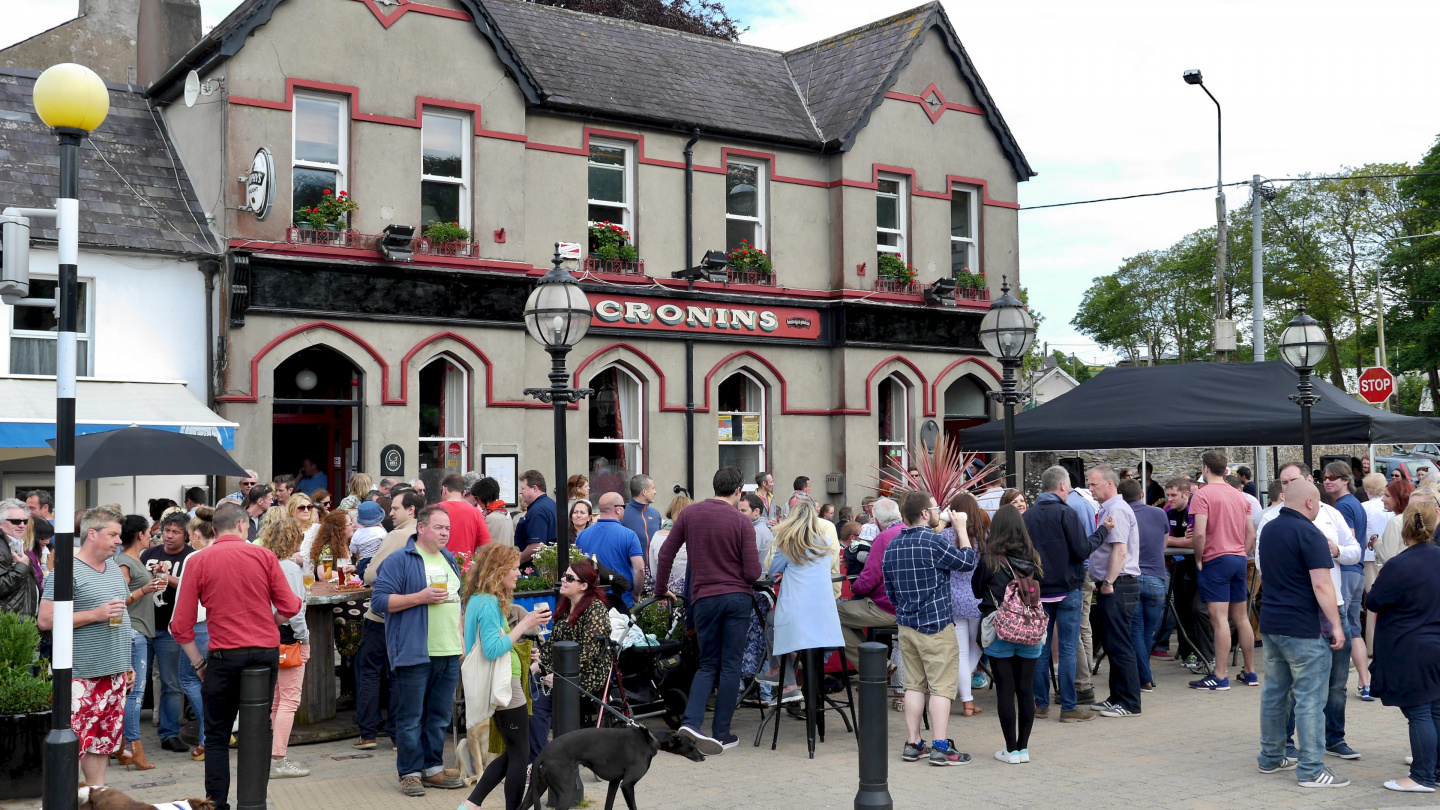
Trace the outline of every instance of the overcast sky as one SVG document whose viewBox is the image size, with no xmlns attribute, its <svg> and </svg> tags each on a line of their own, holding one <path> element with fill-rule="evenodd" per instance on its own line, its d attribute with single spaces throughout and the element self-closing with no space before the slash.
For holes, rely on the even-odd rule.
<svg viewBox="0 0 1440 810">
<path fill-rule="evenodd" d="M 1132 2 L 1025 0 L 986 3 L 946 1 L 950 20 L 1038 176 L 1020 186 L 1020 203 L 1034 205 L 1205 185 L 1215 183 L 1215 108 L 1201 89 L 1182 83 L 1182 70 L 1198 67 L 1225 110 L 1225 181 L 1326 172 L 1369 162 L 1417 161 L 1440 132 L 1440 108 L 1435 103 L 1434 32 L 1440 24 L 1440 2 L 1430 0 L 1183 2 Z M 1067 325 L 1091 279 L 1112 271 L 1129 255 L 1164 246 L 1214 221 L 1213 193 L 1201 192 L 1142 200 L 1020 212 L 1021 274 L 1033 307 L 1046 317 L 1039 339 L 1091 361 L 1106 357 Z M 783 51 L 912 7 L 916 0 L 729 0 L 726 7 L 749 28 L 742 41 Z M 0 0 L 8 8 L 0 48 L 64 21 L 76 13 L 76 0 Z M 200 0 L 207 29 L 237 4 L 237 0 Z M 1246 203 L 1247 190 L 1227 191 L 1231 209 Z"/>
</svg>

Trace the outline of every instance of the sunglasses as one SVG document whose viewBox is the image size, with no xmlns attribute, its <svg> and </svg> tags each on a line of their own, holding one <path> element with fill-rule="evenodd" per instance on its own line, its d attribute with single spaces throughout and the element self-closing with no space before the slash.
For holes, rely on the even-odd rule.
<svg viewBox="0 0 1440 810">
<path fill-rule="evenodd" d="M 328 508 L 331 502 L 329 500 L 317 502 L 317 506 L 324 508 Z"/>
<path fill-rule="evenodd" d="M 1342 480 L 1349 480 L 1339 476 L 1325 476 L 1324 479 L 1325 481 L 1330 482 Z"/>
<path fill-rule="evenodd" d="M 302 504 L 296 506 L 297 511 L 309 511 L 315 508 L 315 506 L 310 504 Z"/>
<path fill-rule="evenodd" d="M 253 481 L 241 481 L 239 485 L 242 487 L 252 487 L 254 486 L 259 482 Z"/>
<path fill-rule="evenodd" d="M 6 519 L 9 524 L 16 526 L 25 526 L 29 522 L 25 519 Z"/>
<path fill-rule="evenodd" d="M 561 581 L 569 583 L 575 583 L 580 581 L 580 579 L 574 575 L 568 572 L 560 577 Z"/>
</svg>

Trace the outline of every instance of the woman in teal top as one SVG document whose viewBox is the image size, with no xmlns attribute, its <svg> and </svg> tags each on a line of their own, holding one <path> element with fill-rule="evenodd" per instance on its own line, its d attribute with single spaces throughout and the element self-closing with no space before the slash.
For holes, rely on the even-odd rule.
<svg viewBox="0 0 1440 810">
<path fill-rule="evenodd" d="M 523 668 L 530 662 L 521 660 L 514 648 L 524 635 L 550 621 L 549 607 L 542 604 L 510 627 L 506 615 L 511 605 L 511 596 L 519 576 L 520 552 L 512 546 L 490 543 L 479 550 L 466 577 L 462 597 L 465 603 L 464 632 L 466 655 L 478 641 L 485 660 L 494 661 L 504 655 L 511 659 L 511 699 L 505 707 L 497 707 L 491 722 L 504 741 L 505 752 L 489 764 L 469 797 L 457 810 L 478 810 L 481 803 L 504 778 L 506 810 L 517 810 L 524 794 L 529 751 L 527 702 L 521 679 Z"/>
</svg>

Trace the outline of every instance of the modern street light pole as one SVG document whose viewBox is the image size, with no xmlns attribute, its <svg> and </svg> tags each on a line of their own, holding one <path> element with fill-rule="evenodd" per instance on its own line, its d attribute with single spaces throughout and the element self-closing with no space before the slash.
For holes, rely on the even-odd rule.
<svg viewBox="0 0 1440 810">
<path fill-rule="evenodd" d="M 1015 406 L 1030 395 L 1017 390 L 1016 371 L 1034 342 L 1036 331 L 1033 318 L 1019 299 L 1009 294 L 1008 278 L 1002 276 L 1001 297 L 994 301 L 981 322 L 979 334 L 983 347 L 1002 364 L 1002 389 L 998 392 L 989 392 L 992 398 L 1002 403 L 1004 410 L 1004 439 L 1006 459 L 1006 486 L 1014 489 L 1017 485 L 1017 470 L 1014 431 Z"/>
<path fill-rule="evenodd" d="M 52 658 L 52 724 L 44 745 L 43 807 L 47 810 L 73 810 L 77 803 L 79 741 L 71 726 L 71 677 L 73 664 L 75 465 L 76 332 L 78 305 L 79 172 L 78 151 L 82 139 L 104 122 L 109 107 L 108 92 L 102 80 L 89 68 L 70 62 L 50 67 L 37 78 L 33 91 L 34 106 L 41 120 L 53 130 L 59 142 L 59 193 L 56 209 L 58 236 L 58 301 L 56 435 L 54 569 Z"/>
<path fill-rule="evenodd" d="M 1301 434 L 1304 461 L 1308 475 L 1313 473 L 1311 434 L 1311 407 L 1322 399 L 1315 394 L 1311 376 L 1314 368 L 1327 355 L 1328 344 L 1318 322 L 1301 309 L 1289 323 L 1281 335 L 1280 350 L 1282 357 L 1299 372 L 1298 393 L 1289 397 L 1301 407 Z"/>
<path fill-rule="evenodd" d="M 1264 330 L 1263 229 L 1263 202 L 1274 198 L 1276 192 L 1258 175 L 1252 175 L 1252 326 L 1253 362 L 1264 362 L 1266 358 L 1266 339 Z M 1256 481 L 1262 498 L 1267 490 L 1269 473 L 1265 447 L 1257 447 L 1255 454 Z"/>
<path fill-rule="evenodd" d="M 591 323 L 591 311 L 587 297 L 571 274 L 562 268 L 563 260 L 556 242 L 552 269 L 539 279 L 525 306 L 524 315 L 527 331 L 551 356 L 550 388 L 526 388 L 523 394 L 554 406 L 555 477 L 552 488 L 556 498 L 557 514 L 562 515 L 568 478 L 567 462 L 568 442 L 565 416 L 568 405 L 593 394 L 593 390 L 567 387 L 566 355 L 585 335 Z M 565 570 L 570 558 L 567 520 L 556 519 L 557 575 Z"/>
<path fill-rule="evenodd" d="M 1228 228 L 1226 217 L 1226 204 L 1223 188 L 1223 134 L 1221 105 L 1203 83 L 1203 77 L 1199 69 L 1184 71 L 1183 77 L 1186 83 L 1200 86 L 1217 107 L 1217 192 L 1216 203 L 1217 225 L 1217 253 L 1215 274 L 1214 331 L 1216 361 L 1223 362 L 1227 359 L 1226 349 L 1222 347 L 1221 321 L 1224 321 L 1225 277 L 1227 268 Z"/>
</svg>

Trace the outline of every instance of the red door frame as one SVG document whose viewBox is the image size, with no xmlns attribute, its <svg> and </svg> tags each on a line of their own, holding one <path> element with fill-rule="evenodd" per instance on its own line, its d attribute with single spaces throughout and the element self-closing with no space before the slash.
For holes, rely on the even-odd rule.
<svg viewBox="0 0 1440 810">
<path fill-rule="evenodd" d="M 326 472 L 333 504 L 337 504 L 344 497 L 346 488 L 344 454 L 351 445 L 351 432 L 354 415 L 350 412 L 354 405 L 326 406 L 324 414 L 302 414 L 272 413 L 272 424 L 309 424 L 329 426 L 325 455 L 322 460 L 326 463 L 317 466 Z M 335 465 L 337 447 L 340 453 L 340 466 Z"/>
</svg>

